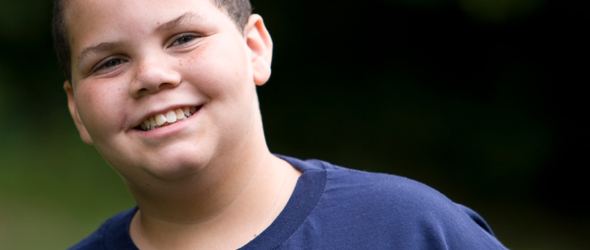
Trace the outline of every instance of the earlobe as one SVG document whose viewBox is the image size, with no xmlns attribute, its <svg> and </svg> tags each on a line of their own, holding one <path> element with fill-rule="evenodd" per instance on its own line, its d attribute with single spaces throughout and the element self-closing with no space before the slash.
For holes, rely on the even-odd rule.
<svg viewBox="0 0 590 250">
<path fill-rule="evenodd" d="M 82 122 L 77 109 L 76 106 L 73 89 L 72 86 L 69 81 L 65 81 L 64 86 L 63 86 L 67 96 L 68 102 L 68 107 L 71 115 L 78 130 L 80 134 L 81 140 L 90 145 L 93 145 L 92 139 L 89 135 L 87 130 Z"/>
<path fill-rule="evenodd" d="M 268 31 L 265 26 L 261 16 L 254 14 L 250 16 L 250 17 L 244 31 L 247 44 L 251 52 L 251 60 L 253 73 L 254 83 L 259 86 L 265 84 L 268 80 L 270 78 L 271 72 L 272 52 L 273 46 L 272 40 Z"/>
</svg>

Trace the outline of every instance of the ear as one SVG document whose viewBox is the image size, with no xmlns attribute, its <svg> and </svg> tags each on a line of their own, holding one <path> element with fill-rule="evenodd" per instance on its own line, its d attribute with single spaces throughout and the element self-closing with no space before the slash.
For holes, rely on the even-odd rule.
<svg viewBox="0 0 590 250">
<path fill-rule="evenodd" d="M 80 118 L 79 114 L 77 110 L 72 86 L 69 81 L 65 81 L 64 86 L 63 86 L 65 91 L 67 95 L 68 103 L 68 107 L 71 115 L 80 134 L 81 140 L 90 145 L 94 145 L 91 138 Z"/>
<path fill-rule="evenodd" d="M 244 36 L 251 53 L 251 60 L 254 80 L 255 84 L 259 86 L 265 84 L 270 77 L 271 73 L 270 64 L 271 66 L 273 44 L 269 33 L 265 26 L 261 16 L 256 14 L 249 16 L 249 20 L 244 30 Z"/>
</svg>

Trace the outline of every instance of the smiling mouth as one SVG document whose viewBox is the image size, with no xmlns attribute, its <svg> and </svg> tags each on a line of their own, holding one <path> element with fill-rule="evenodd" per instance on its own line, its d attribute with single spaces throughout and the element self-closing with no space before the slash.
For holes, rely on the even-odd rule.
<svg viewBox="0 0 590 250">
<path fill-rule="evenodd" d="M 148 118 L 142 122 L 139 126 L 134 129 L 145 131 L 149 131 L 155 129 L 173 124 L 186 119 L 195 114 L 202 106 L 196 106 L 190 107 L 186 107 L 173 109 L 166 112 L 154 115 Z"/>
</svg>

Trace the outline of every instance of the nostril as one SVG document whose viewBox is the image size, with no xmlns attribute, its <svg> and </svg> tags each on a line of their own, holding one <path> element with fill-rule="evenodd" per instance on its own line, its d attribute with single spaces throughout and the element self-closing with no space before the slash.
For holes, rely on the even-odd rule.
<svg viewBox="0 0 590 250">
<path fill-rule="evenodd" d="M 142 88 L 138 90 L 137 93 L 139 96 L 142 96 L 150 92 L 149 91 L 147 88 Z"/>
<path fill-rule="evenodd" d="M 173 88 L 177 85 L 176 84 L 170 83 L 164 82 L 166 83 L 161 83 L 159 87 L 161 89 L 166 89 Z"/>
</svg>

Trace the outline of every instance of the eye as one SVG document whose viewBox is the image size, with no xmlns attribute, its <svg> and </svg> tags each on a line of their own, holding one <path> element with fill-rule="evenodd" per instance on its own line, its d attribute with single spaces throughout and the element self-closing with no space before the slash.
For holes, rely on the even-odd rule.
<svg viewBox="0 0 590 250">
<path fill-rule="evenodd" d="M 123 59 L 118 58 L 114 58 L 108 60 L 103 63 L 98 65 L 93 72 L 97 73 L 102 72 L 111 71 L 109 70 L 113 69 L 121 64 L 122 64 L 126 61 Z"/>
<path fill-rule="evenodd" d="M 170 46 L 177 46 L 182 45 L 189 42 L 193 40 L 198 37 L 195 35 L 183 35 L 175 40 Z"/>
<path fill-rule="evenodd" d="M 98 69 L 98 70 L 102 69 L 106 69 L 114 67 L 124 62 L 123 61 L 122 59 L 112 59 L 102 64 Z"/>
</svg>

